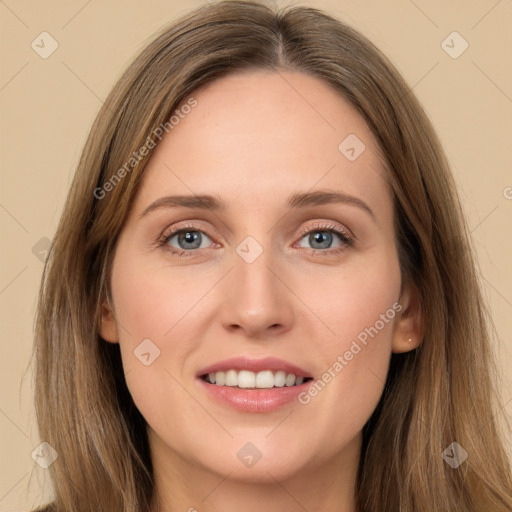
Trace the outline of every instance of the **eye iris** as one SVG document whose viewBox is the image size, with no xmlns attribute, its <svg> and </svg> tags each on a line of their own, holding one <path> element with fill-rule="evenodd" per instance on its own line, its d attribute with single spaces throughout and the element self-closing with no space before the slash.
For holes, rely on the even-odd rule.
<svg viewBox="0 0 512 512">
<path fill-rule="evenodd" d="M 332 234 L 326 231 L 320 231 L 310 235 L 310 242 L 313 247 L 313 244 L 314 243 L 319 243 L 323 246 L 321 247 L 314 247 L 315 248 L 328 248 L 330 244 L 332 241 Z"/>
<path fill-rule="evenodd" d="M 193 247 L 184 247 L 188 249 L 193 249 L 198 248 L 201 244 L 201 237 L 199 232 L 195 231 L 185 231 L 178 234 L 178 242 L 180 245 L 184 242 L 188 244 L 194 244 Z"/>
<path fill-rule="evenodd" d="M 201 242 L 201 232 L 197 231 L 182 231 L 177 233 L 178 243 L 183 249 L 195 249 L 200 248 Z M 324 249 L 329 248 L 332 242 L 333 235 L 328 231 L 317 231 L 309 234 L 309 241 L 313 248 Z M 182 247 L 183 244 L 192 244 L 187 247 Z M 314 244 L 319 244 L 319 246 L 315 246 Z"/>
</svg>

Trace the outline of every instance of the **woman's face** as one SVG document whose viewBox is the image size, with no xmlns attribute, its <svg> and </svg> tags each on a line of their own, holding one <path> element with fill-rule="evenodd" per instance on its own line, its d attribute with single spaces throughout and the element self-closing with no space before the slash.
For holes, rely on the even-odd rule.
<svg viewBox="0 0 512 512">
<path fill-rule="evenodd" d="M 393 222 L 393 204 L 375 139 L 359 114 L 323 82 L 304 73 L 251 71 L 222 78 L 193 94 L 196 102 L 154 149 L 130 215 L 117 246 L 111 280 L 114 316 L 104 317 L 101 334 L 106 341 L 119 342 L 126 380 L 134 401 L 149 425 L 149 438 L 154 460 L 247 480 L 282 479 L 358 457 L 361 430 L 378 403 L 386 378 L 391 351 L 407 351 L 410 328 L 406 312 L 409 299 L 406 287 L 400 296 L 401 280 Z M 213 207 L 210 201 L 196 202 L 203 195 L 211 196 L 223 207 Z M 305 378 L 305 382 L 292 388 L 293 376 Z M 214 384 L 204 381 L 205 373 L 218 381 Z M 182 204 L 170 196 L 188 197 Z"/>
</svg>

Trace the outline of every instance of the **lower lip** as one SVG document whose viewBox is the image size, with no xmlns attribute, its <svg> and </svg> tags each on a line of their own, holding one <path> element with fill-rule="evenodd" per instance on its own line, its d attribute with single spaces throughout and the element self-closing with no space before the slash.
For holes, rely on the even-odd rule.
<svg viewBox="0 0 512 512">
<path fill-rule="evenodd" d="M 242 389 L 237 387 L 221 386 L 214 384 L 210 384 L 201 378 L 197 378 L 200 384 L 210 396 L 220 402 L 238 410 L 245 412 L 268 412 L 276 410 L 292 402 L 314 382 L 313 379 L 300 385 L 285 387 L 276 387 L 265 389 Z"/>
</svg>

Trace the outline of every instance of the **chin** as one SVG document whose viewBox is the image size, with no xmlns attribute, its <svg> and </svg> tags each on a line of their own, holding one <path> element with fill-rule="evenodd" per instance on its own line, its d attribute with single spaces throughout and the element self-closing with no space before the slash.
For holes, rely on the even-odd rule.
<svg viewBox="0 0 512 512">
<path fill-rule="evenodd" d="M 267 441 L 265 446 L 264 436 L 261 436 L 262 442 L 257 442 L 256 437 L 254 442 L 236 440 L 222 450 L 222 455 L 215 457 L 215 453 L 202 460 L 202 466 L 224 477 L 229 474 L 230 480 L 258 483 L 274 483 L 278 481 L 287 480 L 305 469 L 312 462 L 307 460 L 307 448 L 295 450 L 291 447 L 298 446 L 289 439 L 288 442 L 280 440 L 278 446 Z"/>
</svg>

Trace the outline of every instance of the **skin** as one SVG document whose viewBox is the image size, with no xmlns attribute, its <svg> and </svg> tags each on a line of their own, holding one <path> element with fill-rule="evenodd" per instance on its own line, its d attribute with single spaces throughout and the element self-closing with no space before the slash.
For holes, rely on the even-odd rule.
<svg viewBox="0 0 512 512">
<path fill-rule="evenodd" d="M 105 304 L 101 332 L 104 341 L 120 344 L 126 380 L 135 403 L 147 421 L 156 485 L 154 510 L 248 511 L 287 512 L 298 511 L 355 512 L 354 492 L 361 445 L 361 431 L 377 405 L 383 389 L 391 353 L 414 349 L 420 341 L 420 312 L 414 288 L 401 280 L 393 222 L 392 196 L 375 139 L 359 113 L 325 83 L 304 73 L 250 71 L 224 77 L 193 93 L 199 104 L 155 147 L 116 251 L 111 278 L 112 305 Z M 371 326 L 399 300 L 402 309 L 306 406 L 295 401 L 274 412 L 244 413 L 213 401 L 196 381 L 196 373 L 205 366 L 238 355 L 278 357 L 302 367 L 317 379 L 347 350 L 359 333 Z M 162 207 L 140 216 L 151 203 L 166 195 L 218 194 L 228 205 L 226 211 Z M 341 192 L 359 198 L 369 206 L 374 216 L 354 204 L 329 204 L 290 209 L 285 202 L 294 193 L 320 190 Z M 181 228 L 186 220 L 203 236 L 200 249 L 188 249 L 189 255 L 180 258 L 156 242 L 173 227 Z M 334 233 L 325 245 L 298 231 L 302 228 L 325 234 L 325 224 L 347 230 L 356 240 L 347 246 Z M 355 161 L 349 161 L 337 147 L 351 132 L 364 142 L 366 149 Z M 145 366 L 132 353 L 147 337 L 162 351 L 152 364 Z M 261 256 L 248 264 L 235 250 L 250 235 L 264 248 Z M 236 453 L 249 441 L 261 451 L 262 458 L 250 469 L 240 462 Z M 175 237 L 166 244 L 182 251 L 191 246 Z"/>
</svg>

